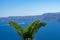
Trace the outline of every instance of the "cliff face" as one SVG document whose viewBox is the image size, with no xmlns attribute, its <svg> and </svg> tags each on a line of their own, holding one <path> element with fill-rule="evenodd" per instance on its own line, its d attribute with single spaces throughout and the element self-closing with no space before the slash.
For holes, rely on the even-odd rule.
<svg viewBox="0 0 60 40">
<path fill-rule="evenodd" d="M 60 21 L 60 13 L 46 13 L 42 15 L 32 16 L 13 16 L 0 18 L 0 22 L 7 22 L 11 20 L 15 21 L 19 21 L 17 22 L 22 21 L 32 21 L 38 19 L 40 19 L 42 21 Z"/>
<path fill-rule="evenodd" d="M 42 15 L 42 20 L 47 21 L 60 21 L 60 13 L 47 13 Z"/>
</svg>

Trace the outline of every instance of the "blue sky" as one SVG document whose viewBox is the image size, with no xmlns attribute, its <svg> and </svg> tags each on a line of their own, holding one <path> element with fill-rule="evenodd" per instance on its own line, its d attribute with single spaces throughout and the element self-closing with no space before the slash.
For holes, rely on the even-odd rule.
<svg viewBox="0 0 60 40">
<path fill-rule="evenodd" d="M 53 12 L 60 12 L 60 0 L 0 0 L 0 17 L 15 16 L 23 16 L 36 15 L 40 15 L 44 13 Z"/>
</svg>

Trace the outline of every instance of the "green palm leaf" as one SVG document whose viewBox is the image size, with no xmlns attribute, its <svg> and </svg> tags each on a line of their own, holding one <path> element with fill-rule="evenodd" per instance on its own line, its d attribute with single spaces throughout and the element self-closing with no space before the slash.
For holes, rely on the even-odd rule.
<svg viewBox="0 0 60 40">
<path fill-rule="evenodd" d="M 31 33 L 31 35 L 33 35 L 42 27 L 46 25 L 45 23 L 38 23 L 34 26 L 33 27 Z"/>
<path fill-rule="evenodd" d="M 46 25 L 45 23 L 40 23 L 40 20 L 37 20 L 35 21 L 25 29 L 25 33 L 31 34 L 29 35 L 31 36 L 36 32 L 40 29 L 38 28 L 40 28 Z"/>
<path fill-rule="evenodd" d="M 22 27 L 15 22 L 11 21 L 9 21 L 10 26 L 13 26 L 17 31 L 20 35 L 23 35 L 23 31 Z"/>
<path fill-rule="evenodd" d="M 27 28 L 25 30 L 26 32 L 31 31 L 31 27 L 32 29 L 34 25 L 35 26 L 37 22 L 39 23 L 41 21 L 38 20 L 34 21 L 31 25 L 27 26 Z"/>
</svg>

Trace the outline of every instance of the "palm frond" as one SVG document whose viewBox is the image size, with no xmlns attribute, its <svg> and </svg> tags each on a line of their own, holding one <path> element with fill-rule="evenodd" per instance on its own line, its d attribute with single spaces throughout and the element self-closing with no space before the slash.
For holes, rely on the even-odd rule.
<svg viewBox="0 0 60 40">
<path fill-rule="evenodd" d="M 31 27 L 32 29 L 34 25 L 35 26 L 37 22 L 40 22 L 40 20 L 38 20 L 34 21 L 31 25 L 27 26 L 26 30 L 25 28 L 25 32 L 31 31 Z"/>
<path fill-rule="evenodd" d="M 31 35 L 31 36 L 36 32 L 40 29 L 38 28 L 42 28 L 40 27 L 47 25 L 44 23 L 40 23 L 40 20 L 38 20 L 34 21 L 29 27 L 27 27 L 25 31 L 27 31 L 25 32 Z"/>
<path fill-rule="evenodd" d="M 11 21 L 9 21 L 10 26 L 13 26 L 17 31 L 20 35 L 23 35 L 23 31 L 22 27 L 15 22 Z"/>
<path fill-rule="evenodd" d="M 35 35 L 33 34 L 36 33 L 40 28 L 45 26 L 47 24 L 43 23 L 37 23 L 34 27 L 33 29 L 32 27 L 31 35 Z"/>
<path fill-rule="evenodd" d="M 31 38 L 32 37 L 31 33 L 33 26 L 35 26 L 37 22 L 40 22 L 40 20 L 38 20 L 34 21 L 31 25 L 27 26 L 27 27 L 24 31 L 24 37 L 30 37 Z"/>
</svg>

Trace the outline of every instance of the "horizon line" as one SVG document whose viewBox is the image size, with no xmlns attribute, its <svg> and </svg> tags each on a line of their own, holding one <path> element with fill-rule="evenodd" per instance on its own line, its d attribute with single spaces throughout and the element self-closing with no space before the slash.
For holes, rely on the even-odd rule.
<svg viewBox="0 0 60 40">
<path fill-rule="evenodd" d="M 54 14 L 58 14 L 56 13 L 60 14 L 60 12 L 45 12 L 47 13 L 40 14 L 41 15 L 46 14 L 50 14 L 50 13 Z M 39 16 L 40 15 L 39 14 L 36 15 L 20 15 L 21 17 L 28 16 Z M 11 16 L 1 16 L 4 17 L 18 17 L 18 15 L 13 15 Z M 1 17 L 0 16 L 0 18 L 1 18 Z"/>
</svg>

